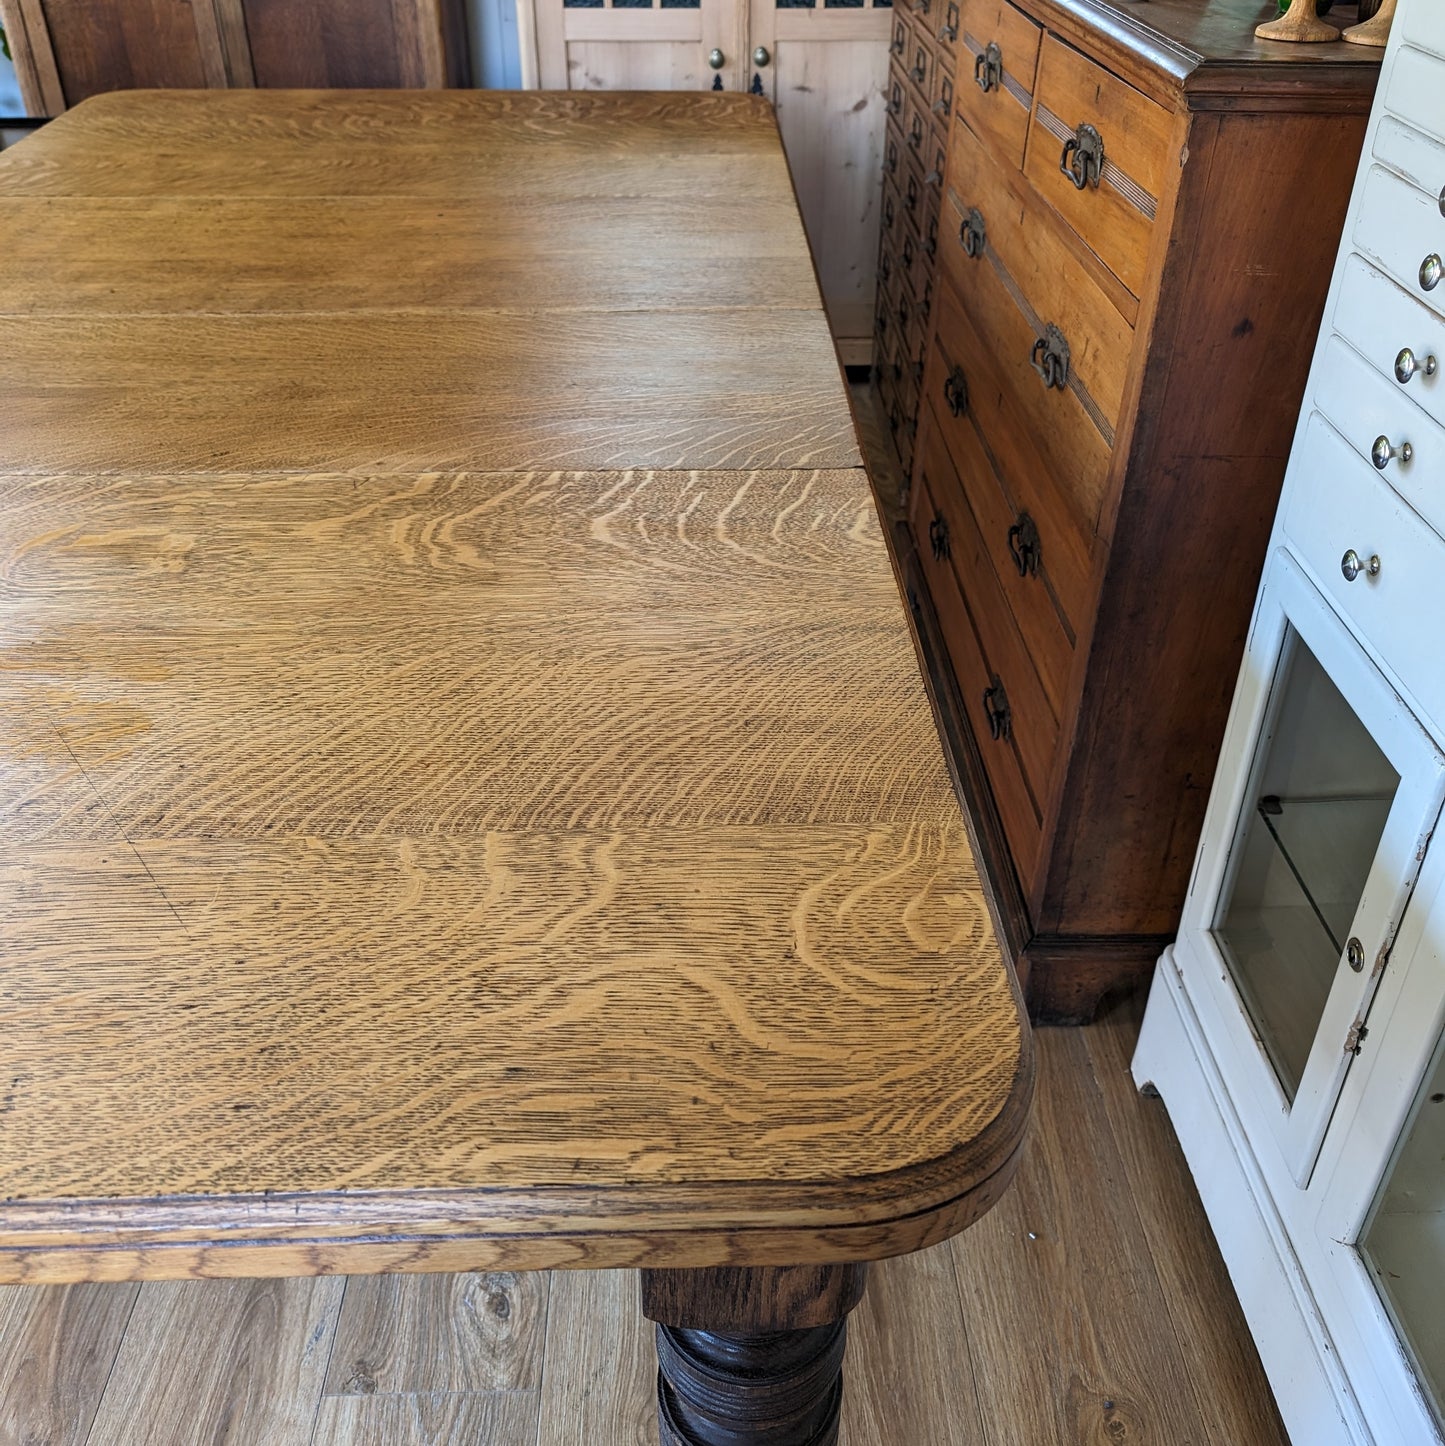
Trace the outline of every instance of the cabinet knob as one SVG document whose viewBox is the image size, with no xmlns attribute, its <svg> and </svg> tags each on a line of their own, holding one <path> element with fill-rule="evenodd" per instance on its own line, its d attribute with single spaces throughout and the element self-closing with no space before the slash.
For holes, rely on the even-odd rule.
<svg viewBox="0 0 1445 1446">
<path fill-rule="evenodd" d="M 1347 942 L 1346 951 L 1346 958 L 1352 971 L 1358 973 L 1363 971 L 1365 956 L 1364 946 L 1358 937 L 1351 936 Z"/>
<path fill-rule="evenodd" d="M 708 54 L 707 61 L 709 67 L 715 70 L 720 70 L 726 64 L 724 52 L 721 49 L 715 48 Z"/>
<path fill-rule="evenodd" d="M 1341 560 L 1341 572 L 1347 582 L 1354 582 L 1362 573 L 1370 577 L 1377 577 L 1381 570 L 1381 558 L 1376 554 L 1371 554 L 1368 560 L 1362 560 L 1360 556 L 1354 549 L 1347 550 Z"/>
<path fill-rule="evenodd" d="M 1404 347 L 1396 356 L 1394 368 L 1396 378 L 1402 385 L 1407 383 L 1420 371 L 1427 377 L 1435 375 L 1437 368 L 1437 358 L 1433 355 L 1428 355 L 1423 358 L 1417 358 L 1410 347 Z"/>
<path fill-rule="evenodd" d="M 771 57 L 769 50 L 765 47 L 760 45 L 756 47 L 753 53 L 753 61 L 754 65 L 760 68 L 766 67 L 770 63 Z"/>
<path fill-rule="evenodd" d="M 1381 435 L 1375 439 L 1371 451 L 1371 460 L 1376 468 L 1383 471 L 1391 460 L 1398 459 L 1402 466 L 1407 464 L 1413 459 L 1413 446 L 1406 440 L 1397 446 L 1393 445 L 1387 436 Z"/>
<path fill-rule="evenodd" d="M 1433 291 L 1438 286 L 1445 271 L 1445 263 L 1439 253 L 1432 253 L 1424 258 L 1419 269 L 1419 279 L 1422 289 L 1426 291 Z"/>
</svg>

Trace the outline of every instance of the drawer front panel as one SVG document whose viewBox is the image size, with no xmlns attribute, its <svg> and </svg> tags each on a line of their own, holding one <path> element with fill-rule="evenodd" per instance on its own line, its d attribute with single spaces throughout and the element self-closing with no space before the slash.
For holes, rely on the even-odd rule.
<svg viewBox="0 0 1445 1446">
<path fill-rule="evenodd" d="M 910 43 L 906 59 L 908 80 L 912 94 L 926 114 L 930 103 L 934 70 L 936 62 L 930 43 L 916 32 Z"/>
<path fill-rule="evenodd" d="M 963 0 L 955 106 L 957 112 L 1007 165 L 1017 169 L 1023 166 L 1042 29 L 1005 0 Z"/>
<path fill-rule="evenodd" d="M 1425 306 L 1355 254 L 1346 262 L 1332 325 L 1400 391 L 1439 422 L 1445 425 L 1445 318 Z"/>
<path fill-rule="evenodd" d="M 905 63 L 912 31 L 902 12 L 895 12 L 890 41 L 890 56 L 895 63 Z"/>
<path fill-rule="evenodd" d="M 936 54 L 939 66 L 951 75 L 956 75 L 956 59 L 961 33 L 961 20 L 959 0 L 947 0 L 942 5 L 935 30 Z"/>
<path fill-rule="evenodd" d="M 1052 594 L 1047 566 L 1052 552 L 1043 534 L 1050 520 L 1041 521 L 1025 509 L 1017 509 L 1006 495 L 970 408 L 975 394 L 987 391 L 989 379 L 981 364 L 961 365 L 946 352 L 941 341 L 931 352 L 924 383 L 925 405 L 932 409 L 933 424 L 942 433 L 973 521 L 1024 647 L 1036 668 L 1053 716 L 1063 717 L 1073 659 L 1074 638 Z"/>
<path fill-rule="evenodd" d="M 895 178 L 885 174 L 883 188 L 883 197 L 880 212 L 880 231 L 883 243 L 895 249 L 900 246 L 905 224 L 898 183 Z"/>
<path fill-rule="evenodd" d="M 1319 413 L 1313 413 L 1291 463 L 1292 482 L 1287 484 L 1283 525 L 1290 546 L 1315 575 L 1323 590 L 1369 645 L 1398 675 L 1411 679 L 1411 691 L 1436 726 L 1445 723 L 1445 670 L 1439 666 L 1439 621 L 1445 614 L 1445 569 L 1440 566 L 1440 540 L 1345 443 Z M 1378 575 L 1363 571 L 1347 582 L 1340 561 L 1350 549 L 1364 562 L 1379 557 Z"/>
<path fill-rule="evenodd" d="M 930 151 L 931 124 L 929 107 L 926 98 L 918 96 L 910 86 L 906 98 L 902 130 L 904 148 L 917 165 L 923 166 Z"/>
<path fill-rule="evenodd" d="M 982 237 L 986 256 L 995 256 L 1038 315 L 1058 325 L 1070 346 L 1070 362 L 1112 431 L 1121 415 L 1134 331 L 1063 238 L 1052 217 L 1043 214 L 1024 186 L 1011 184 L 972 137 L 961 132 L 952 149 L 946 190 L 962 218 L 972 218 Z"/>
<path fill-rule="evenodd" d="M 1445 220 L 1439 195 L 1422 191 L 1377 164 L 1370 169 L 1363 188 L 1354 237 L 1355 244 L 1401 284 L 1407 292 L 1438 313 L 1445 314 Z"/>
<path fill-rule="evenodd" d="M 952 74 L 939 65 L 935 70 L 930 102 L 935 129 L 946 148 L 948 129 L 951 124 L 954 107 L 954 80 Z"/>
<path fill-rule="evenodd" d="M 1026 598 L 1014 610 L 1029 641 L 1057 634 L 1072 653 L 1073 641 L 1093 612 L 1092 538 L 1065 493 L 1061 492 L 1017 416 L 1006 388 L 1000 383 L 986 347 L 981 342 L 951 286 L 940 286 L 938 331 L 924 377 L 924 404 L 931 405 L 985 535 L 999 561 L 999 575 L 1017 574 L 1009 550 L 1008 530 L 1027 512 L 1038 534 L 1037 569 L 1009 599 Z M 977 447 L 987 453 L 1000 498 L 976 498 L 971 484 L 977 469 L 969 462 Z M 1059 655 L 1051 668 L 1039 663 L 1054 700 L 1063 698 L 1069 664 Z M 1035 627 L 1023 625 L 1026 612 L 1042 607 L 1045 599 L 1058 616 Z M 961 371 L 966 401 L 962 416 L 953 417 L 960 389 L 951 379 Z"/>
<path fill-rule="evenodd" d="M 1314 402 L 1330 418 L 1335 428 L 1351 445 L 1361 459 L 1445 536 L 1445 432 L 1405 396 L 1401 388 L 1369 365 L 1338 337 L 1332 337 L 1319 357 Z M 1381 468 L 1371 458 L 1378 438 L 1383 438 L 1401 455 L 1385 458 Z"/>
<path fill-rule="evenodd" d="M 1143 294 L 1155 216 L 1167 183 L 1172 117 L 1168 111 L 1051 35 L 1044 40 L 1039 64 L 1038 101 L 1029 134 L 1025 171 L 1036 186 L 1084 241 L 1135 297 Z"/>
<path fill-rule="evenodd" d="M 1445 141 L 1445 109 L 1441 103 L 1441 93 L 1445 86 L 1445 60 L 1408 45 L 1398 52 L 1387 104 L 1390 110 Z M 1427 14 L 1434 26 L 1433 42 L 1437 49 L 1445 49 L 1445 39 L 1440 32 L 1438 4 L 1411 6 L 1412 25 L 1423 28 Z M 1412 38 L 1427 44 L 1425 35 L 1416 33 Z"/>
<path fill-rule="evenodd" d="M 1018 423 L 1037 448 L 1047 467 L 1067 490 L 1073 506 L 1090 531 L 1096 530 L 1108 485 L 1113 443 L 1113 428 L 1087 389 L 1086 380 L 1070 356 L 1066 369 L 1047 360 L 1069 342 L 1050 315 L 1039 315 L 989 246 L 969 256 L 960 237 L 965 221 L 951 201 L 941 229 L 941 272 L 957 290 L 1005 388 L 1013 395 Z"/>
<path fill-rule="evenodd" d="M 1041 811 L 1023 771 L 1015 741 L 1011 736 L 994 737 L 984 703 L 985 693 L 1001 683 L 1012 720 L 1014 706 L 1008 684 L 986 651 L 955 574 L 951 535 L 942 550 L 935 546 L 934 535 L 938 520 L 948 521 L 941 499 L 934 497 L 935 486 L 945 492 L 953 485 L 946 456 L 937 439 L 929 409 L 925 406 L 920 438 L 921 448 L 910 493 L 909 520 L 931 598 L 938 617 L 966 714 L 977 742 L 1018 872 L 1028 888 L 1039 861 L 1042 824 Z"/>
</svg>

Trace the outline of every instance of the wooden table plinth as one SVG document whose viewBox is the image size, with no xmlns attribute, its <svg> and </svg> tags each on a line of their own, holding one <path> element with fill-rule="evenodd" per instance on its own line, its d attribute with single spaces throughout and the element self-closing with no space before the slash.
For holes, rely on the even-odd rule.
<svg viewBox="0 0 1445 1446">
<path fill-rule="evenodd" d="M 236 92 L 113 95 L 86 102 L 0 158 L 0 948 L 0 1281 L 9 1283 L 488 1269 L 637 1267 L 660 1340 L 662 1434 L 669 1446 L 814 1446 L 834 1439 L 846 1316 L 861 1294 L 866 1262 L 945 1240 L 992 1205 L 1016 1169 L 1032 1084 L 1030 1034 L 992 926 L 874 508 L 770 110 L 750 97 Z"/>
</svg>

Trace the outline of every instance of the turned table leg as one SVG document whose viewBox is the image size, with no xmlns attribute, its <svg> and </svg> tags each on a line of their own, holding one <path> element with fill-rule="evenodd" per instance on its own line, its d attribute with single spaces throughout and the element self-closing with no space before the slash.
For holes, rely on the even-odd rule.
<svg viewBox="0 0 1445 1446">
<path fill-rule="evenodd" d="M 659 1430 L 661 1446 L 833 1446 L 837 1439 L 847 1315 L 863 1296 L 867 1266 L 857 1265 L 642 1270 L 642 1313 L 657 1324 Z"/>
</svg>

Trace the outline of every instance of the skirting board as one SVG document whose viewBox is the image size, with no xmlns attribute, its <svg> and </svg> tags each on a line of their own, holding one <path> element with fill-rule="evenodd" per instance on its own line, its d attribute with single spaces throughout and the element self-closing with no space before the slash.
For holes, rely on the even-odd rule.
<svg viewBox="0 0 1445 1446">
<path fill-rule="evenodd" d="M 1265 1188 L 1251 1149 L 1210 1054 L 1170 947 L 1159 960 L 1131 1070 L 1137 1087 L 1151 1086 L 1162 1096 L 1222 1254 L 1283 1419 L 1295 1446 L 1389 1446 L 1371 1434 L 1338 1360 L 1310 1288 Z"/>
</svg>

